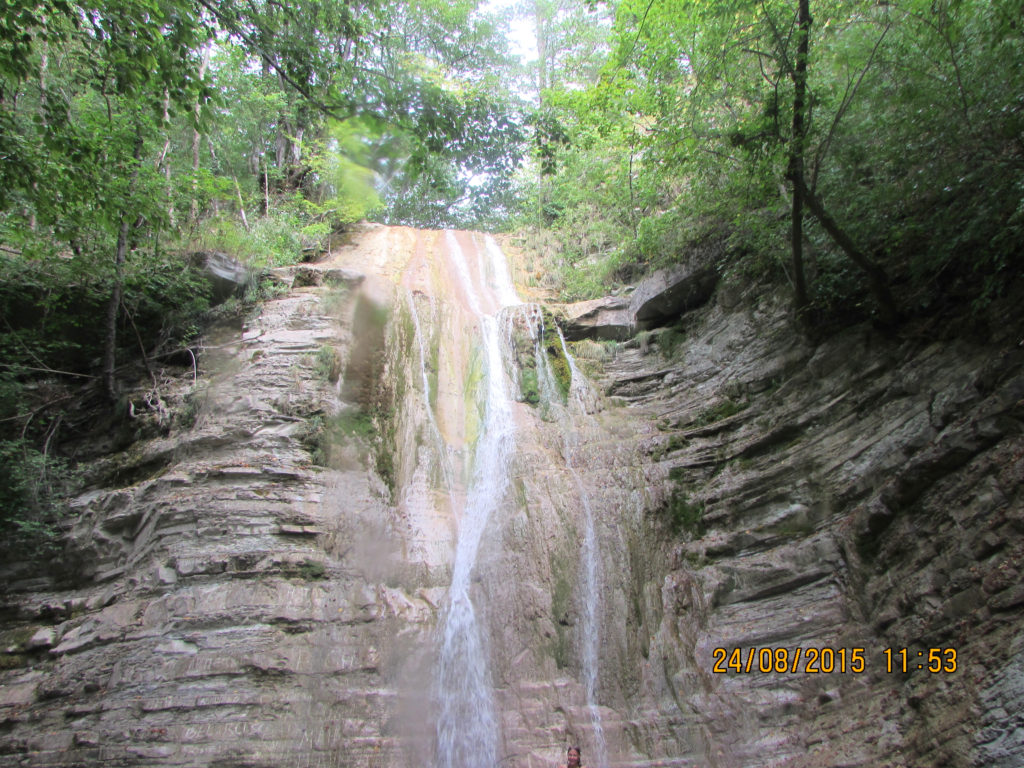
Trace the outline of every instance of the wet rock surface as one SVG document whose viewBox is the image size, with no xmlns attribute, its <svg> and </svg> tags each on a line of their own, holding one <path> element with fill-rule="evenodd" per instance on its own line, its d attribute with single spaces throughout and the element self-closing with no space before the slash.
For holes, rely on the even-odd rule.
<svg viewBox="0 0 1024 768">
<path fill-rule="evenodd" d="M 749 302 L 745 311 L 709 306 L 691 321 L 682 340 L 667 331 L 620 353 L 601 380 L 608 391 L 659 420 L 660 434 L 641 448 L 666 474 L 660 514 L 677 535 L 666 537 L 660 606 L 649 654 L 662 658 L 666 678 L 644 680 L 653 690 L 668 684 L 683 708 L 694 708 L 710 733 L 708 758 L 719 749 L 718 765 L 764 765 L 766 750 L 773 765 L 983 765 L 1024 761 L 1024 747 L 1005 748 L 1021 725 L 1013 706 L 1024 684 L 1006 685 L 1022 653 L 1021 608 L 1012 581 L 1019 567 L 1024 533 L 1020 479 L 1024 469 L 1022 356 L 1011 340 L 990 346 L 884 338 L 867 328 L 854 328 L 811 348 L 788 328 L 780 300 L 767 296 Z M 747 673 L 748 650 L 765 648 L 805 649 L 801 673 L 761 673 L 758 656 Z M 838 670 L 844 648 L 849 672 L 806 674 L 807 649 L 827 649 Z M 718 648 L 741 650 L 740 668 L 712 674 Z M 864 648 L 863 671 L 853 672 L 849 660 L 853 648 Z"/>
<path fill-rule="evenodd" d="M 536 767 L 560 764 L 567 742 L 583 742 L 584 762 L 596 766 L 595 712 L 587 703 L 583 676 L 584 504 L 594 513 L 599 557 L 597 709 L 612 766 L 1015 766 L 1023 764 L 1024 565 L 1024 359 L 1014 340 L 984 344 L 884 337 L 867 327 L 852 328 L 813 347 L 791 328 L 784 297 L 723 285 L 670 329 L 655 329 L 627 341 L 569 343 L 591 386 L 567 391 L 560 403 L 526 396 L 525 372 L 508 362 L 509 384 L 518 387 L 509 489 L 487 523 L 470 590 L 485 627 L 503 765 Z M 439 233 L 369 226 L 325 262 L 281 277 L 298 287 L 271 302 L 244 329 L 209 338 L 194 394 L 195 420 L 107 460 L 104 482 L 79 494 L 65 559 L 77 572 L 73 589 L 8 564 L 0 655 L 0 764 L 16 766 L 418 766 L 432 762 L 434 660 L 459 520 L 479 428 L 480 355 L 466 292 L 445 266 L 453 242 Z M 544 314 L 523 306 L 504 325 L 512 349 Z M 456 235 L 471 272 L 485 251 L 481 235 Z M 761 672 L 761 648 L 788 650 L 786 672 Z M 622 309 L 619 298 L 595 311 Z"/>
<path fill-rule="evenodd" d="M 4 765 L 233 765 L 332 764 L 342 751 L 358 761 L 390 749 L 379 727 L 394 708 L 395 693 L 381 676 L 381 651 L 391 613 L 381 584 L 363 576 L 361 561 L 350 552 L 379 516 L 382 494 L 366 471 L 332 471 L 313 464 L 301 438 L 310 418 L 327 416 L 343 406 L 332 386 L 314 372 L 315 356 L 322 344 L 344 342 L 348 334 L 344 298 L 333 316 L 325 313 L 322 294 L 296 292 L 268 303 L 242 333 L 211 344 L 201 362 L 213 374 L 195 390 L 195 425 L 135 447 L 123 461 L 130 484 L 87 491 L 72 502 L 76 517 L 67 552 L 81 563 L 80 588 L 55 592 L 9 592 L 5 597 L 6 627 L 36 628 L 28 639 L 7 651 L 0 704 L 4 727 L 0 745 Z"/>
</svg>

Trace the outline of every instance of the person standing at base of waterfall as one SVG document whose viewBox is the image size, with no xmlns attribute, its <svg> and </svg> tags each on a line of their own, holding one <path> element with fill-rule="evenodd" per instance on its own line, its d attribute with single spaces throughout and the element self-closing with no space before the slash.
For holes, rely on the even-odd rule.
<svg viewBox="0 0 1024 768">
<path fill-rule="evenodd" d="M 567 763 L 560 768 L 582 768 L 581 761 L 581 749 L 577 746 L 570 746 L 567 751 Z"/>
</svg>

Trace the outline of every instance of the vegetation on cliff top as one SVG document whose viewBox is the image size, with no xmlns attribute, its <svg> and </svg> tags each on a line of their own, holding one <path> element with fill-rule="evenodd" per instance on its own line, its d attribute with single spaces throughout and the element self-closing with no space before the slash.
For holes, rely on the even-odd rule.
<svg viewBox="0 0 1024 768">
<path fill-rule="evenodd" d="M 545 130 L 534 133 L 536 174 L 530 184 L 532 242 L 543 242 L 552 274 L 547 283 L 568 298 L 589 298 L 651 269 L 698 255 L 745 279 L 774 279 L 791 284 L 799 310 L 808 318 L 836 317 L 845 322 L 870 316 L 891 324 L 898 314 L 932 313 L 950 305 L 982 308 L 1016 279 L 1024 230 L 1024 72 L 1012 63 L 1024 58 L 1020 3 L 1007 0 L 897 0 L 885 3 L 820 0 L 624 0 L 605 13 L 615 22 L 596 71 L 587 57 L 564 57 L 561 74 L 540 91 Z M 569 51 L 590 50 L 584 38 L 568 38 Z"/>
</svg>

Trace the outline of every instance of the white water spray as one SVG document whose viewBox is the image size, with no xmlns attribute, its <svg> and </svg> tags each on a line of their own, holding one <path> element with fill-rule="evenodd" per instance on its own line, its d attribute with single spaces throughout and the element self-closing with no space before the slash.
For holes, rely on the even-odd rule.
<svg viewBox="0 0 1024 768">
<path fill-rule="evenodd" d="M 481 629 L 470 595 L 471 575 L 476 564 L 478 549 L 489 518 L 505 496 L 509 483 L 509 461 L 514 448 L 514 434 L 511 407 L 505 384 L 498 325 L 494 317 L 483 315 L 464 257 L 452 233 L 448 231 L 446 238 L 455 268 L 465 290 L 468 304 L 481 323 L 486 369 L 485 414 L 475 456 L 474 469 L 465 509 L 460 520 L 448 606 L 445 616 L 438 671 L 437 768 L 466 768 L 478 764 L 491 766 L 497 763 L 498 728 L 486 655 Z"/>
<path fill-rule="evenodd" d="M 511 279 L 506 258 L 500 247 L 491 235 L 486 235 L 484 239 L 486 251 L 489 257 L 493 284 L 500 303 L 504 307 L 517 305 L 521 303 L 515 292 Z"/>
<path fill-rule="evenodd" d="M 445 238 L 457 275 L 464 289 L 469 306 L 473 314 L 479 317 L 483 313 L 472 280 L 464 253 L 458 243 L 453 231 L 446 229 Z"/>
</svg>

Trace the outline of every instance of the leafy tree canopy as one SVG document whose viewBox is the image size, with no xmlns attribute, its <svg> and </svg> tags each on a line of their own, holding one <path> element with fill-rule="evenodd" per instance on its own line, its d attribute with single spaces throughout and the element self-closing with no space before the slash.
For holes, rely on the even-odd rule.
<svg viewBox="0 0 1024 768">
<path fill-rule="evenodd" d="M 896 0 L 884 3 L 817 0 L 624 0 L 616 5 L 610 49 L 597 81 L 585 89 L 552 89 L 545 98 L 550 117 L 566 135 L 565 141 L 549 144 L 541 166 L 557 170 L 534 194 L 536 217 L 553 230 L 561 244 L 551 266 L 566 265 L 564 288 L 569 295 L 586 295 L 597 288 L 593 281 L 573 287 L 581 266 L 607 283 L 679 258 L 697 242 L 720 244 L 724 268 L 796 281 L 796 267 L 788 254 L 796 213 L 791 204 L 798 185 L 807 201 L 800 212 L 810 311 L 877 315 L 876 277 L 900 291 L 899 311 L 912 314 L 951 300 L 986 304 L 1012 281 L 1022 239 L 1024 156 L 1022 137 L 1024 74 L 1012 64 L 1024 54 L 1019 2 L 1008 0 Z M 806 39 L 805 75 L 798 76 L 801 38 Z M 806 35 L 800 23 L 802 4 L 808 8 Z M 800 159 L 800 185 L 793 180 L 794 159 Z"/>
</svg>

